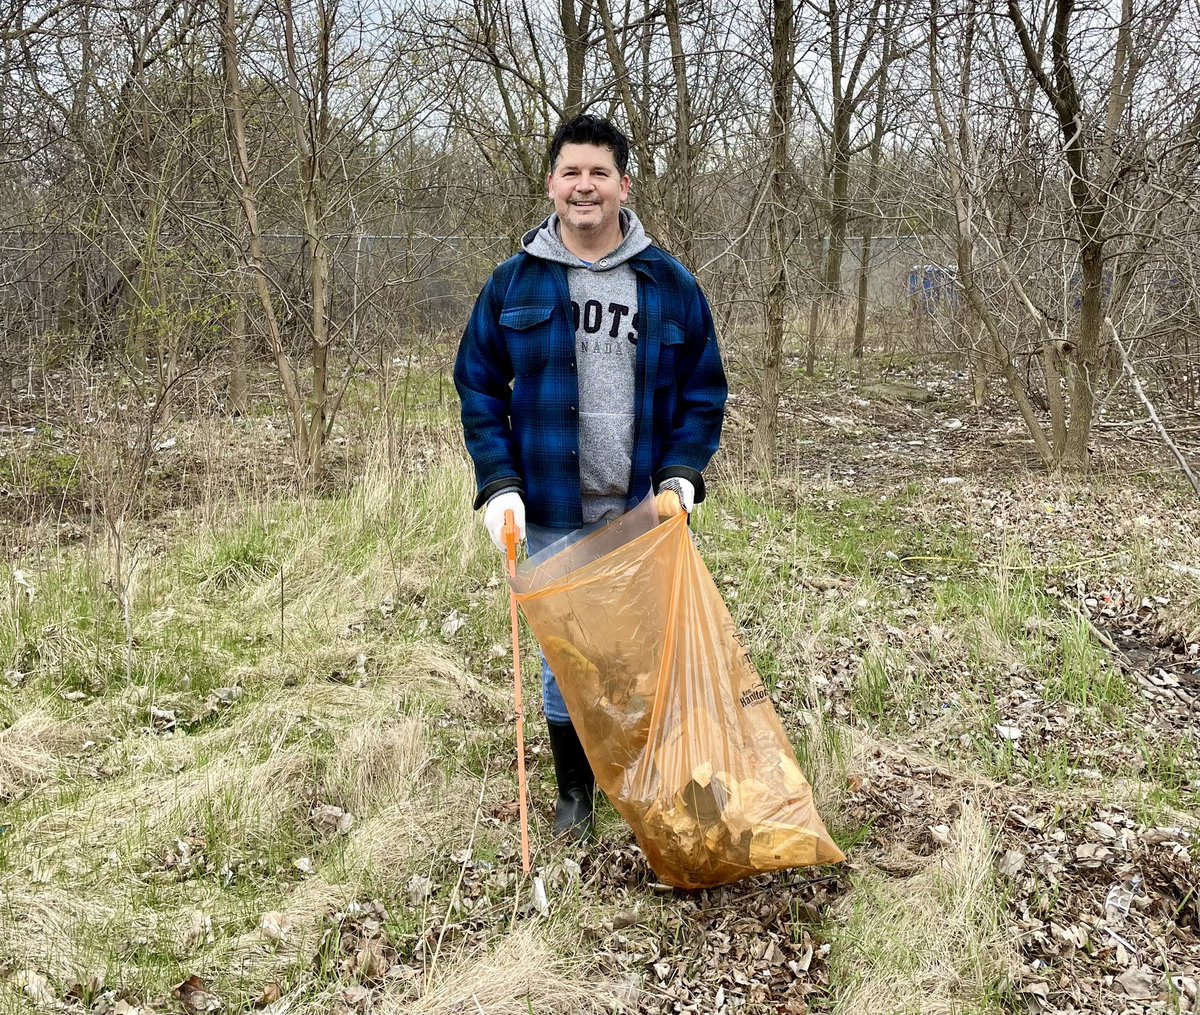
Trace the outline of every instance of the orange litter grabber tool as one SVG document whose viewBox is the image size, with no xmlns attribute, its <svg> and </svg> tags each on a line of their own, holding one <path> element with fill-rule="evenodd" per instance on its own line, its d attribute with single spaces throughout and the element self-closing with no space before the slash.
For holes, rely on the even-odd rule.
<svg viewBox="0 0 1200 1015">
<path fill-rule="evenodd" d="M 527 875 L 531 870 L 529 849 L 527 795 L 524 749 L 522 690 L 517 600 L 514 593 L 510 590 L 510 601 L 513 655 L 514 685 L 514 705 L 516 717 L 516 746 L 518 773 L 520 827 L 521 836 L 522 868 Z M 510 578 L 516 575 L 516 559 L 517 529 L 513 512 L 505 511 L 505 519 L 502 533 L 506 549 L 507 568 Z"/>
</svg>

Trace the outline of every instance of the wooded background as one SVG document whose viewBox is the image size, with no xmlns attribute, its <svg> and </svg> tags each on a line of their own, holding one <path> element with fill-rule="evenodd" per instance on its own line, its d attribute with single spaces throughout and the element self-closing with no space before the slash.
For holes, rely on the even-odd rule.
<svg viewBox="0 0 1200 1015">
<path fill-rule="evenodd" d="M 586 110 L 614 118 L 633 138 L 632 203 L 651 235 L 698 275 L 711 300 L 727 356 L 738 364 L 756 406 L 753 461 L 768 473 L 775 456 L 779 397 L 792 372 L 863 370 L 864 351 L 954 359 L 973 376 L 976 404 L 1001 393 L 1047 469 L 1085 470 L 1092 425 L 1122 379 L 1121 346 L 1153 392 L 1191 409 L 1200 390 L 1196 349 L 1200 164 L 1200 12 L 1184 0 L 993 3 L 892 0 L 739 3 L 720 0 L 574 0 L 372 3 L 362 0 L 85 3 L 8 4 L 0 22 L 0 315 L 1 397 L 11 408 L 39 404 L 50 377 L 94 378 L 98 366 L 134 380 L 150 412 L 161 412 L 185 377 L 203 373 L 213 410 L 252 410 L 246 379 L 258 361 L 273 363 L 290 423 L 298 479 L 316 479 L 341 399 L 356 377 L 393 385 L 411 363 L 448 362 L 475 294 L 490 270 L 545 213 L 546 142 L 561 119 Z"/>
</svg>

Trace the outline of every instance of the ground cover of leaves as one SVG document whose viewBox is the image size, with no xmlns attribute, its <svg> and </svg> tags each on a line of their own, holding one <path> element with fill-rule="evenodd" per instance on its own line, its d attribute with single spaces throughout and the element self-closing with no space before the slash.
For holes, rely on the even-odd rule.
<svg viewBox="0 0 1200 1015">
<path fill-rule="evenodd" d="M 364 428 L 336 447 L 356 489 L 299 510 L 269 495 L 279 477 L 220 454 L 217 423 L 177 421 L 154 441 L 150 486 L 121 571 L 86 512 L 38 516 L 48 478 L 37 473 L 38 497 L 12 496 L 4 535 L 11 573 L 0 711 L 0 1006 L 11 1011 L 667 1012 L 950 1011 L 1144 1012 L 1195 1010 L 1200 947 L 1195 868 L 1200 650 L 1200 507 L 1118 407 L 1099 434 L 1089 481 L 1050 480 L 1031 469 L 1026 443 L 999 408 L 969 410 L 965 377 L 921 365 L 930 401 L 910 406 L 851 382 L 801 384 L 785 400 L 778 483 L 761 489 L 741 469 L 753 411 L 735 399 L 709 499 L 695 519 L 698 541 L 814 783 L 822 813 L 850 859 L 842 868 L 777 874 L 694 895 L 664 889 L 616 814 L 602 804 L 598 844 L 574 851 L 549 842 L 551 765 L 534 704 L 526 712 L 535 862 L 547 894 L 543 904 L 519 869 L 505 591 L 489 549 L 466 509 L 470 491 L 450 420 L 431 414 L 375 458 L 397 458 L 412 482 L 373 481 Z M 44 431 L 13 428 L 5 455 L 57 462 Z M 278 464 L 279 423 L 248 419 L 237 422 L 241 448 L 258 444 Z M 244 501 L 227 504 L 219 483 L 233 474 Z"/>
</svg>

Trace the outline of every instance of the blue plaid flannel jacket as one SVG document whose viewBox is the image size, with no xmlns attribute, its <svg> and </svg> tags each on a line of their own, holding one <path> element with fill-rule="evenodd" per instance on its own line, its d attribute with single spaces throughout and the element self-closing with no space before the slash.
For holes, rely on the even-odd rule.
<svg viewBox="0 0 1200 1015">
<path fill-rule="evenodd" d="M 529 523 L 572 530 L 582 524 L 579 454 L 576 342 L 565 266 L 521 252 L 499 265 L 479 295 L 460 344 L 454 369 L 466 445 L 475 467 L 477 486 L 476 509 L 502 489 L 515 487 L 521 490 Z M 638 278 L 639 336 L 636 361 L 635 424 L 627 507 L 631 508 L 666 479 L 678 475 L 694 482 L 697 503 L 705 497 L 702 473 L 718 446 L 728 389 L 709 307 L 695 279 L 678 261 L 652 245 L 629 261 Z"/>
</svg>

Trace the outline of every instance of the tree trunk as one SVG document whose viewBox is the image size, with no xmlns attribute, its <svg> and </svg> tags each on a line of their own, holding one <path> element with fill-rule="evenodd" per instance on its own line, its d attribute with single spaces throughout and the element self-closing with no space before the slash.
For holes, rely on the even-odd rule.
<svg viewBox="0 0 1200 1015">
<path fill-rule="evenodd" d="M 970 330 L 968 355 L 972 374 L 972 403 L 975 409 L 982 409 L 986 400 L 988 373 L 988 359 L 984 345 L 984 329 L 982 323 L 976 321 L 974 327 Z"/>
<path fill-rule="evenodd" d="M 244 415 L 248 409 L 248 391 L 246 357 L 246 310 L 244 302 L 238 297 L 230 327 L 230 370 L 228 384 L 227 405 L 230 413 L 237 416 Z"/>
<path fill-rule="evenodd" d="M 889 3 L 885 8 L 885 38 L 881 69 L 877 86 L 866 198 L 868 209 L 862 232 L 860 264 L 852 354 L 860 367 L 864 353 L 870 269 L 872 253 L 873 229 L 877 214 L 876 199 L 880 184 L 880 169 L 882 158 L 882 147 L 885 129 L 884 115 L 888 81 L 887 70 L 894 57 L 894 40 L 891 22 L 892 9 Z"/>
<path fill-rule="evenodd" d="M 330 342 L 328 297 L 329 255 L 325 232 L 325 145 L 328 134 L 329 100 L 329 49 L 331 38 L 331 12 L 323 0 L 316 2 L 318 48 L 315 93 L 306 109 L 299 81 L 299 65 L 295 44 L 295 24 L 291 0 L 285 0 L 279 6 L 284 19 L 289 105 L 300 166 L 306 253 L 311 303 L 311 359 L 313 371 L 306 444 L 303 448 L 304 482 L 313 483 L 319 479 L 328 420 L 327 413 L 329 390 L 329 346 Z"/>
<path fill-rule="evenodd" d="M 566 96 L 563 112 L 564 119 L 569 119 L 583 112 L 583 82 L 585 71 L 592 10 L 592 0 L 582 0 L 576 7 L 576 0 L 560 0 L 559 15 L 563 35 L 567 74 L 566 87 Z"/>
<path fill-rule="evenodd" d="M 671 240 L 674 253 L 689 270 L 696 270 L 695 231 L 694 223 L 696 210 L 693 195 L 693 177 L 691 151 L 692 108 L 687 75 L 687 54 L 682 40 L 679 22 L 680 16 L 678 0 L 666 0 L 666 21 L 672 57 L 672 67 L 677 99 L 676 106 L 675 143 L 669 174 L 669 188 L 671 196 Z"/>
<path fill-rule="evenodd" d="M 872 255 L 873 229 L 873 219 L 869 217 L 864 225 L 862 234 L 861 253 L 856 304 L 855 325 L 852 346 L 852 357 L 861 364 L 864 354 L 869 288 L 870 263 Z"/>
<path fill-rule="evenodd" d="M 787 300 L 787 247 L 783 233 L 789 189 L 787 184 L 788 150 L 791 122 L 791 86 L 794 69 L 794 11 L 791 0 L 773 0 L 772 37 L 772 92 L 770 162 L 771 213 L 769 218 L 768 253 L 771 275 L 764 311 L 766 326 L 763 351 L 759 414 L 752 443 L 751 461 L 760 477 L 767 478 L 773 471 L 776 444 L 784 329 Z"/>
<path fill-rule="evenodd" d="M 850 211 L 848 201 L 851 156 L 850 145 L 851 110 L 838 103 L 834 109 L 833 131 L 828 244 L 822 282 L 823 319 L 820 323 L 820 338 L 828 340 L 836 338 L 835 331 L 839 328 L 843 302 L 842 269 Z"/>
<path fill-rule="evenodd" d="M 822 326 L 822 301 L 819 294 L 813 297 L 809 304 L 808 323 L 806 340 L 805 375 L 812 378 L 815 374 L 815 368 L 818 347 Z"/>
<path fill-rule="evenodd" d="M 1071 45 L 1075 35 L 1075 0 L 1056 0 L 1050 41 L 1051 73 L 1046 72 L 1041 54 L 1034 45 L 1018 0 L 1007 0 L 1008 17 L 1015 28 L 1028 69 L 1055 112 L 1063 142 L 1063 155 L 1069 174 L 1069 188 L 1080 248 L 1081 301 L 1078 336 L 1070 387 L 1070 419 L 1061 466 L 1068 471 L 1085 471 L 1088 467 L 1088 447 L 1095 408 L 1094 380 L 1099 369 L 1100 332 L 1105 296 L 1103 275 L 1106 214 L 1123 161 L 1118 129 L 1132 95 L 1134 84 L 1145 58 L 1135 60 L 1132 27 L 1134 8 L 1132 0 L 1122 0 L 1111 81 L 1104 99 L 1105 119 L 1097 137 L 1087 131 L 1088 111 L 1073 71 Z M 1165 32 L 1165 21 L 1157 29 Z M 1151 35 L 1144 42 L 1149 49 Z"/>
<path fill-rule="evenodd" d="M 1050 412 L 1051 448 L 1054 462 L 1062 462 L 1065 451 L 1068 431 L 1066 409 L 1062 392 L 1062 372 L 1059 354 L 1047 336 L 1042 340 L 1041 355 L 1048 407 Z"/>
<path fill-rule="evenodd" d="M 634 93 L 632 77 L 618 37 L 608 0 L 597 0 L 597 8 L 603 27 L 607 53 L 617 80 L 618 89 L 631 133 L 631 145 L 636 156 L 636 191 L 638 215 L 647 233 L 656 238 L 669 242 L 662 234 L 662 208 L 654 155 L 650 142 L 648 105 L 652 98 L 646 89 L 642 89 L 640 98 Z M 643 84 L 649 82 L 648 67 L 643 72 Z"/>
<path fill-rule="evenodd" d="M 256 197 L 250 173 L 250 161 L 245 131 L 242 94 L 237 59 L 236 0 L 225 0 L 222 30 L 222 51 L 226 93 L 227 121 L 233 155 L 233 167 L 238 189 L 238 196 L 247 227 L 250 263 L 260 304 L 263 310 L 267 341 L 273 355 L 283 389 L 292 429 L 293 447 L 297 467 L 303 475 L 307 468 L 306 455 L 309 443 L 302 399 L 298 380 L 286 353 L 270 290 L 258 218 Z"/>
<path fill-rule="evenodd" d="M 1098 363 L 1099 334 L 1103 318 L 1103 248 L 1101 243 L 1086 243 L 1082 252 L 1082 286 L 1078 341 L 1074 356 L 1074 369 L 1070 385 L 1071 398 L 1070 421 L 1062 463 L 1067 471 L 1085 472 L 1089 465 L 1089 445 L 1094 409 L 1093 375 Z"/>
</svg>

